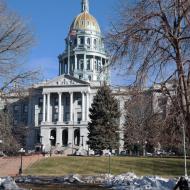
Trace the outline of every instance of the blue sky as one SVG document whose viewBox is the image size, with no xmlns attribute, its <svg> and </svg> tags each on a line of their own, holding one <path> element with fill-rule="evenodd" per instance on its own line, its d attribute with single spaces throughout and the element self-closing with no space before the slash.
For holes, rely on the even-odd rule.
<svg viewBox="0 0 190 190">
<path fill-rule="evenodd" d="M 6 0 L 8 6 L 11 10 L 15 11 L 24 18 L 25 22 L 27 22 L 34 32 L 36 40 L 36 44 L 29 53 L 25 61 L 29 68 L 40 68 L 43 73 L 45 79 L 50 79 L 58 75 L 58 55 L 64 51 L 65 45 L 64 40 L 67 36 L 68 30 L 75 16 L 79 15 L 81 8 L 81 0 Z M 115 10 L 118 0 L 90 0 L 90 13 L 95 16 L 99 23 L 103 33 L 105 33 L 109 28 L 111 20 L 113 17 L 113 13 Z M 112 83 L 117 85 L 119 82 L 126 83 L 124 81 L 115 76 L 115 73 L 112 78 L 113 78 Z"/>
</svg>

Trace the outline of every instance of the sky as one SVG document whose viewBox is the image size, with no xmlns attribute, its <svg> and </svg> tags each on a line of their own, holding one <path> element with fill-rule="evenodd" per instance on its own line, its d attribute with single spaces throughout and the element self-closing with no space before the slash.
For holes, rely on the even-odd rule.
<svg viewBox="0 0 190 190">
<path fill-rule="evenodd" d="M 32 68 L 39 68 L 42 72 L 45 79 L 51 79 L 58 75 L 58 55 L 64 51 L 65 45 L 64 41 L 68 33 L 68 30 L 74 18 L 80 13 L 81 9 L 81 0 L 6 0 L 8 8 L 16 12 L 24 18 L 24 21 L 27 23 L 34 33 L 35 39 L 36 41 L 34 46 L 28 54 L 26 61 L 27 67 Z M 118 0 L 89 0 L 90 6 L 90 12 L 97 20 L 101 28 L 103 35 L 108 31 L 110 27 L 110 23 Z M 112 74 L 112 84 L 126 83 L 122 79 L 118 78 L 116 72 Z"/>
</svg>

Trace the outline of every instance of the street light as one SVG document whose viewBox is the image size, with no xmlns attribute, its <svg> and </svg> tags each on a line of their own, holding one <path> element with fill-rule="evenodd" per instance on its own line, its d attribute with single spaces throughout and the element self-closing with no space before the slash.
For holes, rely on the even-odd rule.
<svg viewBox="0 0 190 190">
<path fill-rule="evenodd" d="M 185 172 L 184 170 L 185 174 L 185 178 L 187 179 L 188 178 L 187 169 L 187 160 L 186 147 L 186 137 L 185 124 L 182 124 L 183 136 L 183 144 L 184 148 L 183 146 L 184 150 L 184 166 Z"/>
<path fill-rule="evenodd" d="M 3 141 L 3 140 L 0 140 L 0 148 L 2 148 L 1 145 L 2 147 Z M 0 149 L 0 150 L 1 150 L 2 149 Z"/>
<path fill-rule="evenodd" d="M 110 178 L 111 170 L 111 154 L 110 149 L 108 155 L 109 153 L 109 176 Z"/>
<path fill-rule="evenodd" d="M 25 154 L 25 151 L 22 147 L 19 151 L 20 155 L 21 155 L 21 159 L 19 171 L 19 174 L 22 175 L 23 169 L 23 158 L 22 157 L 24 152 Z"/>
<path fill-rule="evenodd" d="M 52 142 L 55 138 L 52 136 L 51 135 L 49 141 L 50 139 L 50 158 L 52 154 Z"/>
<path fill-rule="evenodd" d="M 146 140 L 143 145 L 143 156 L 146 156 L 146 147 L 148 142 Z"/>
</svg>

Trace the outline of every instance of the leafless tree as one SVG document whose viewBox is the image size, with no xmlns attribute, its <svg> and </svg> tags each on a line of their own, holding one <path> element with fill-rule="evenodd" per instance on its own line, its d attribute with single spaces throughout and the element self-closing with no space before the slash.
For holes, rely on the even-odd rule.
<svg viewBox="0 0 190 190">
<path fill-rule="evenodd" d="M 0 24 L 1 22 L 0 29 L 0 82 L 0 93 L 1 97 L 4 93 L 11 91 L 16 88 L 22 88 L 36 77 L 37 71 L 26 71 L 23 66 L 23 57 L 27 52 L 34 42 L 33 34 L 29 28 L 19 16 L 15 13 L 9 10 L 6 6 L 3 0 L 0 0 Z"/>
<path fill-rule="evenodd" d="M 160 83 L 166 89 L 165 83 L 171 79 L 176 79 L 178 88 L 178 104 L 181 108 L 177 110 L 182 116 L 187 127 L 189 136 L 190 136 L 190 0 L 138 0 L 133 4 L 126 0 L 122 1 L 122 6 L 119 10 L 119 16 L 112 28 L 111 32 L 108 33 L 107 40 L 108 47 L 112 53 L 113 62 L 121 64 L 126 67 L 128 72 L 136 72 L 136 77 L 135 84 L 141 84 L 147 82 L 153 82 Z"/>
<path fill-rule="evenodd" d="M 153 148 L 159 140 L 159 120 L 156 116 L 152 109 L 152 95 L 151 91 L 142 92 L 134 90 L 137 92 L 133 94 L 130 99 L 126 102 L 125 107 L 125 123 L 124 127 L 125 137 L 124 139 L 125 143 L 125 147 L 128 149 L 133 149 L 134 152 L 135 147 L 142 151 L 143 155 L 145 155 L 145 148 L 148 147 L 153 149 Z"/>
<path fill-rule="evenodd" d="M 38 70 L 28 70 L 24 67 L 25 63 L 23 63 L 25 59 L 23 58 L 27 55 L 28 51 L 34 43 L 34 39 L 33 34 L 29 27 L 22 18 L 12 11 L 7 8 L 5 2 L 2 0 L 0 0 L 0 107 L 3 104 L 7 105 L 3 110 L 0 109 L 0 137 L 3 142 L 4 147 L 7 151 L 9 148 L 16 147 L 12 145 L 14 145 L 18 148 L 16 140 L 12 134 L 13 130 L 12 123 L 13 117 L 12 119 L 10 112 L 6 109 L 8 108 L 8 101 L 11 97 L 24 98 L 26 95 L 26 89 L 28 89 L 32 83 L 36 81 L 39 73 Z"/>
</svg>

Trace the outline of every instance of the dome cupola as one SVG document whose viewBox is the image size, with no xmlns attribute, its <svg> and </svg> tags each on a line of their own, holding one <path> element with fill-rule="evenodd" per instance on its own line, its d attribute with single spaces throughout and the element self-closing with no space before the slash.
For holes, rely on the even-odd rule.
<svg viewBox="0 0 190 190">
<path fill-rule="evenodd" d="M 74 20 L 70 28 L 70 31 L 76 30 L 77 31 L 92 31 L 97 33 L 101 33 L 101 31 L 98 23 L 94 17 L 89 13 L 89 4 L 88 0 L 82 0 L 82 5 L 81 12 Z"/>
<path fill-rule="evenodd" d="M 79 79 L 93 83 L 98 83 L 102 81 L 109 81 L 109 70 L 107 66 L 109 65 L 109 58 L 106 52 L 104 47 L 104 43 L 100 28 L 98 23 L 94 17 L 89 13 L 89 0 L 81 0 L 81 13 L 76 17 L 72 23 L 67 37 L 65 40 L 66 44 L 66 48 L 63 54 L 59 55 L 59 61 L 60 65 L 59 70 L 59 74 L 67 74 Z"/>
</svg>

